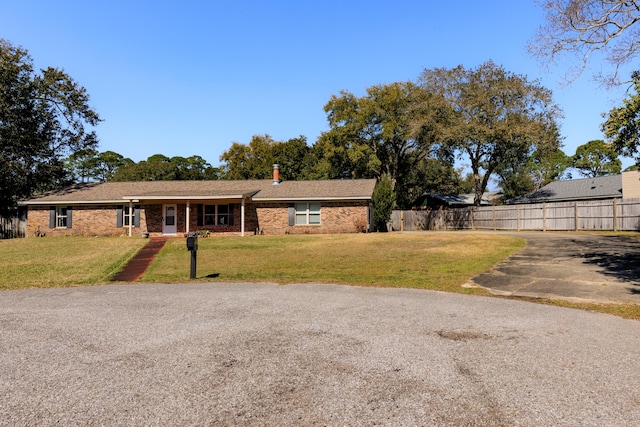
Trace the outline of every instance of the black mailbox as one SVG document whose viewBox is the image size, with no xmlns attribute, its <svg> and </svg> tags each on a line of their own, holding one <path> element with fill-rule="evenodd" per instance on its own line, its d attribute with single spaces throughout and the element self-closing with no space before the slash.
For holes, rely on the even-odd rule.
<svg viewBox="0 0 640 427">
<path fill-rule="evenodd" d="M 186 241 L 186 246 L 189 251 L 197 251 L 198 247 L 197 237 L 198 236 L 193 233 L 187 236 Z"/>
</svg>

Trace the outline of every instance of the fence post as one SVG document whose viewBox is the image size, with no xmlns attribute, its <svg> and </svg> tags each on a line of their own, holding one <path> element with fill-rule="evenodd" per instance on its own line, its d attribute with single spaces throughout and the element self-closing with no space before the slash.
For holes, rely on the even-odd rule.
<svg viewBox="0 0 640 427">
<path fill-rule="evenodd" d="M 520 231 L 520 225 L 521 215 L 520 204 L 516 205 L 517 215 L 517 224 L 516 231 Z"/>
<path fill-rule="evenodd" d="M 547 207 L 546 202 L 543 202 L 543 231 L 546 231 L 547 225 L 547 221 L 546 223 L 547 218 L 546 215 L 546 211 Z"/>
<path fill-rule="evenodd" d="M 574 227 L 574 231 L 578 231 L 579 229 L 579 224 L 578 205 L 578 201 L 574 202 L 574 223 L 575 221 Z"/>
<path fill-rule="evenodd" d="M 475 207 L 472 206 L 471 209 L 471 230 L 475 230 L 474 219 Z"/>
<path fill-rule="evenodd" d="M 400 231 L 404 231 L 405 226 L 404 211 L 405 210 L 401 210 L 400 213 Z"/>
<path fill-rule="evenodd" d="M 617 231 L 618 227 L 617 220 L 617 199 L 614 198 L 613 201 L 613 231 Z"/>
<path fill-rule="evenodd" d="M 492 206 L 493 220 L 493 230 L 496 231 L 496 217 L 495 206 L 496 205 Z"/>
</svg>

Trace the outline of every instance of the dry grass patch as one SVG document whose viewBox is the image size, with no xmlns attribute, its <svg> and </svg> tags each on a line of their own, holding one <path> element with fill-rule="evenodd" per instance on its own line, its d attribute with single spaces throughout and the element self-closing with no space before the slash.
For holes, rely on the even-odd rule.
<svg viewBox="0 0 640 427">
<path fill-rule="evenodd" d="M 281 283 L 342 283 L 366 286 L 407 287 L 469 293 L 484 293 L 484 291 L 460 288 L 468 279 L 488 269 L 511 254 L 523 248 L 525 243 L 522 239 L 507 236 L 483 234 L 435 234 L 427 233 L 416 235 L 381 233 L 367 234 L 287 236 L 259 236 L 240 238 L 211 238 L 199 240 L 198 263 L 198 279 L 203 280 L 236 281 L 267 281 Z M 178 282 L 188 280 L 190 256 L 181 239 L 168 243 L 143 277 L 143 281 Z"/>
<path fill-rule="evenodd" d="M 138 238 L 116 237 L 87 238 L 83 237 L 48 237 L 5 240 L 0 240 L 0 289 L 11 289 L 57 287 L 105 283 L 127 263 L 149 240 Z"/>
</svg>

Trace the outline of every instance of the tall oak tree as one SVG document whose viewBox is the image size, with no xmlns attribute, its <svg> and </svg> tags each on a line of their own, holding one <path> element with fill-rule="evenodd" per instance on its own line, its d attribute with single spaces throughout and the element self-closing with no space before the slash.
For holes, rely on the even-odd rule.
<svg viewBox="0 0 640 427">
<path fill-rule="evenodd" d="M 85 128 L 97 125 L 101 119 L 89 105 L 89 97 L 86 90 L 61 69 L 49 67 L 35 72 L 32 59 L 24 48 L 14 46 L 9 42 L 0 38 L 0 172 L 0 210 L 8 210 L 15 206 L 18 200 L 66 184 L 65 177 L 64 158 L 77 151 L 94 148 L 97 144 L 96 133 Z"/>
<path fill-rule="evenodd" d="M 500 167 L 521 162 L 538 149 L 558 148 L 560 144 L 556 120 L 560 114 L 559 108 L 553 103 L 551 91 L 543 87 L 536 81 L 530 81 L 524 76 L 509 72 L 489 60 L 473 70 L 459 66 L 453 69 L 439 68 L 424 71 L 419 80 L 424 91 L 444 97 L 450 106 L 451 111 L 447 126 L 441 129 L 440 138 L 445 145 L 470 162 L 475 184 L 475 196 L 474 203 L 478 205 L 493 173 Z"/>
</svg>

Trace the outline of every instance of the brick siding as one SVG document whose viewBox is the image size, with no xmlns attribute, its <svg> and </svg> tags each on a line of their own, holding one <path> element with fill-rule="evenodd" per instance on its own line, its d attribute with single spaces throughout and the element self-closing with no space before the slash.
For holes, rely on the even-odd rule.
<svg viewBox="0 0 640 427">
<path fill-rule="evenodd" d="M 297 225 L 289 226 L 289 203 L 263 203 L 257 204 L 257 211 L 259 226 L 262 234 L 268 235 L 291 234 L 317 234 L 350 233 L 364 231 L 362 227 L 367 228 L 369 223 L 369 208 L 367 202 L 321 202 L 320 225 Z"/>
<path fill-rule="evenodd" d="M 27 236 L 35 236 L 39 233 L 48 236 L 114 236 L 127 235 L 130 227 L 117 227 L 117 206 L 113 206 L 73 206 L 71 211 L 72 223 L 72 228 L 49 228 L 50 207 L 46 206 L 32 206 L 28 208 L 27 223 Z M 140 216 L 140 227 L 133 227 L 133 233 L 137 234 L 146 229 L 146 216 L 145 207 L 141 205 Z"/>
<path fill-rule="evenodd" d="M 349 233 L 360 231 L 359 227 L 366 226 L 369 220 L 369 208 L 367 202 L 321 202 L 321 225 L 299 225 L 289 226 L 289 203 L 245 203 L 245 234 L 258 233 L 268 235 L 294 234 Z M 50 206 L 30 206 L 28 210 L 27 223 L 27 236 L 35 236 L 39 233 L 48 236 L 74 235 L 79 236 L 115 236 L 128 235 L 129 226 L 117 227 L 117 205 L 103 205 L 101 206 L 72 206 L 72 228 L 49 228 Z M 189 221 L 189 231 L 207 230 L 213 235 L 241 235 L 241 205 L 237 204 L 233 206 L 233 225 L 221 226 L 198 226 L 198 204 L 190 204 Z M 162 235 L 162 204 L 141 204 L 140 209 L 140 227 L 132 227 L 133 236 L 147 230 L 152 235 Z M 186 204 L 177 204 L 176 222 L 178 235 L 182 235 L 185 229 L 186 217 Z"/>
</svg>

